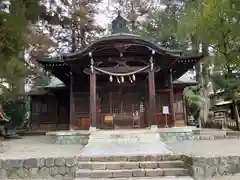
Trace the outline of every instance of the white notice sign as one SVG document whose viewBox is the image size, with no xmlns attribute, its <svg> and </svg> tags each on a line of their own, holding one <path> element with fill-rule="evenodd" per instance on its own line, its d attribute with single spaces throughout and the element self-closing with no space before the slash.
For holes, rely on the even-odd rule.
<svg viewBox="0 0 240 180">
<path fill-rule="evenodd" d="M 169 114 L 169 107 L 167 106 L 163 106 L 162 111 L 163 114 Z"/>
</svg>

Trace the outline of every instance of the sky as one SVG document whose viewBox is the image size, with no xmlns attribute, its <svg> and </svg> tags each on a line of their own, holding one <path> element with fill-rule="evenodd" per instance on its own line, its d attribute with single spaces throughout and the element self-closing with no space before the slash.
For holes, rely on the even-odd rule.
<svg viewBox="0 0 240 180">
<path fill-rule="evenodd" d="M 112 19 L 113 17 L 114 19 L 114 15 L 116 16 L 117 14 L 115 12 L 116 8 L 117 7 L 113 5 L 114 1 L 116 4 L 117 0 L 102 0 L 102 3 L 98 5 L 100 6 L 98 7 L 100 11 L 100 12 L 96 18 L 96 22 L 100 25 L 102 25 L 102 26 L 107 28 Z M 155 6 L 159 6 L 161 8 L 165 6 L 161 4 L 161 0 L 153 0 Z M 120 7 L 119 7 L 120 9 L 122 8 Z"/>
</svg>

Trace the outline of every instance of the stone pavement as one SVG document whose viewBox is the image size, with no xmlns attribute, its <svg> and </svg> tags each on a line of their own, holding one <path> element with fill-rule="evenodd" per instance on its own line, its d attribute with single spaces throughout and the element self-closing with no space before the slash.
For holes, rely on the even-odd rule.
<svg viewBox="0 0 240 180">
<path fill-rule="evenodd" d="M 142 155 L 161 154 L 168 154 L 172 152 L 166 147 L 164 143 L 160 142 L 156 143 L 144 143 L 132 142 L 124 143 L 110 142 L 112 143 L 105 142 L 107 143 L 102 143 L 94 144 L 96 143 L 90 144 L 89 144 L 81 151 L 81 155 L 84 156 L 104 156 L 123 155 Z"/>
<path fill-rule="evenodd" d="M 139 155 L 168 154 L 173 153 L 169 149 L 160 139 L 157 133 L 148 129 L 141 130 L 131 130 L 133 131 L 126 130 L 104 131 L 98 131 L 90 135 L 88 144 L 81 152 L 81 156 L 111 156 L 116 155 L 114 156 L 122 155 L 124 156 Z"/>
</svg>

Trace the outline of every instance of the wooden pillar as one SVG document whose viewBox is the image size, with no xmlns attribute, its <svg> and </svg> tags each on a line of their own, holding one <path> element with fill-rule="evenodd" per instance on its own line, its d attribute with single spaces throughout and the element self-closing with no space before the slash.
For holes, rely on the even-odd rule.
<svg viewBox="0 0 240 180">
<path fill-rule="evenodd" d="M 186 100 L 184 96 L 182 95 L 183 102 L 183 106 L 184 118 L 184 125 L 187 126 L 188 119 L 186 105 L 187 107 L 186 102 Z"/>
<path fill-rule="evenodd" d="M 96 108 L 96 99 L 97 101 L 96 96 L 96 73 L 94 72 L 90 74 L 90 125 L 92 128 L 96 128 L 96 118 L 97 120 L 96 113 L 97 113 Z"/>
<path fill-rule="evenodd" d="M 112 92 L 107 93 L 109 94 L 109 108 L 110 114 L 113 114 L 112 107 Z"/>
<path fill-rule="evenodd" d="M 69 100 L 70 104 L 70 108 L 69 119 L 69 126 L 71 127 L 69 127 L 71 131 L 73 129 L 74 119 L 75 105 L 74 101 L 73 86 L 74 82 L 73 84 L 73 76 L 71 71 L 70 73 L 70 93 L 69 91 L 70 98 L 70 102 Z"/>
<path fill-rule="evenodd" d="M 169 79 L 168 83 L 170 91 L 169 92 L 169 101 L 170 107 L 171 121 L 175 127 L 175 117 L 174 102 L 174 91 L 173 87 L 172 74 L 172 69 L 169 69 L 168 78 Z"/>
<path fill-rule="evenodd" d="M 149 97 L 149 109 L 148 116 L 149 114 L 148 122 L 149 126 L 152 126 L 156 125 L 156 101 L 155 84 L 155 79 L 154 70 L 152 69 L 150 69 L 148 73 L 148 81 Z"/>
</svg>

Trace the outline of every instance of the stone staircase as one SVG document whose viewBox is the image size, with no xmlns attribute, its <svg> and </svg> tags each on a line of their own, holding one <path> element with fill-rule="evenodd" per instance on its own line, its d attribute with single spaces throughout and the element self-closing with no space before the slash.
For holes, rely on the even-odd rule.
<svg viewBox="0 0 240 180">
<path fill-rule="evenodd" d="M 155 156 L 151 155 L 143 156 L 123 156 L 101 157 L 81 157 L 78 165 L 79 169 L 76 173 L 76 179 L 95 178 L 130 178 L 134 177 L 138 178 L 142 177 L 157 177 L 172 176 L 170 177 L 177 176 L 186 176 L 189 174 L 187 169 L 184 168 L 184 161 L 182 161 L 181 156 L 170 154 L 172 155 L 159 155 Z"/>
</svg>

